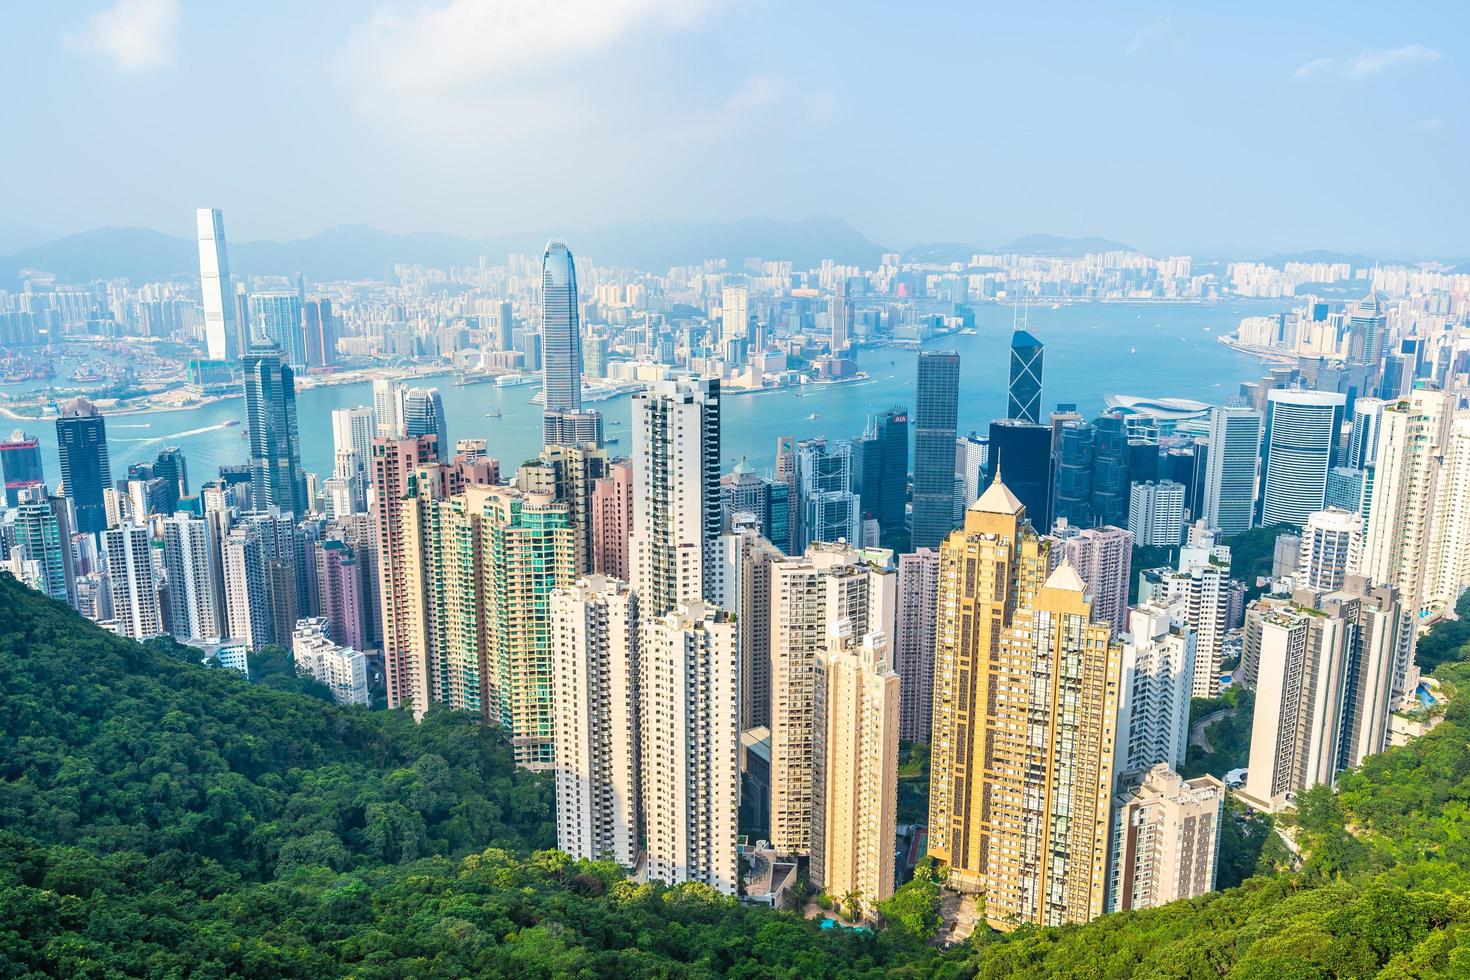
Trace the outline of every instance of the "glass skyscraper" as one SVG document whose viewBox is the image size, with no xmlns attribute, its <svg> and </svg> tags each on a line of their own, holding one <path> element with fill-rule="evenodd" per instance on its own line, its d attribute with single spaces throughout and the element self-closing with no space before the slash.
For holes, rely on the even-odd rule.
<svg viewBox="0 0 1470 980">
<path fill-rule="evenodd" d="M 249 444 L 249 464 L 254 509 L 260 511 L 276 506 L 284 513 L 305 516 L 307 503 L 304 474 L 301 468 L 294 374 L 281 347 L 267 341 L 253 345 L 243 358 L 243 364 Z"/>
<path fill-rule="evenodd" d="M 1252 409 L 1234 406 L 1212 408 L 1202 516 L 1210 525 L 1226 536 L 1250 529 L 1254 507 L 1261 438 L 1261 415 Z"/>
<path fill-rule="evenodd" d="M 1049 427 L 1015 419 L 993 420 L 989 432 L 989 451 L 985 481 L 987 488 L 999 477 L 1010 491 L 1024 506 L 1039 533 L 1051 527 L 1050 498 L 1051 452 L 1051 431 Z"/>
<path fill-rule="evenodd" d="M 952 351 L 920 352 L 918 357 L 915 423 L 915 441 L 911 549 L 937 547 L 954 527 L 954 481 L 959 365 L 959 354 Z"/>
<path fill-rule="evenodd" d="M 1345 398 L 1342 393 L 1301 390 L 1274 390 L 1269 393 L 1261 458 L 1261 526 L 1284 523 L 1304 527 L 1309 515 L 1323 508 L 1332 454 L 1342 424 Z"/>
<path fill-rule="evenodd" d="M 879 528 L 880 543 L 889 547 L 894 535 L 903 531 L 907 500 L 908 448 L 908 416 L 906 408 L 896 408 L 880 413 L 873 418 L 866 433 L 854 443 L 854 469 L 863 518 L 877 520 Z"/>
<path fill-rule="evenodd" d="M 283 350 L 292 368 L 306 367 L 307 362 L 301 298 L 299 293 L 288 289 L 251 294 L 249 299 L 252 324 L 252 347 L 264 340 L 272 341 Z"/>
<path fill-rule="evenodd" d="M 1026 330 L 1017 328 L 1013 334 L 1010 350 L 1010 363 L 1007 417 L 1033 423 L 1041 422 L 1042 376 L 1044 345 Z"/>
<path fill-rule="evenodd" d="M 77 398 L 67 404 L 56 422 L 59 458 L 62 474 L 64 496 L 71 499 L 76 519 L 76 530 L 80 533 L 99 534 L 106 529 L 107 523 L 103 493 L 112 483 L 104 417 L 89 400 Z"/>
<path fill-rule="evenodd" d="M 38 438 L 17 430 L 10 438 L 0 442 L 0 474 L 3 474 L 6 506 L 17 507 L 20 492 L 25 489 L 43 485 L 44 481 L 43 467 Z"/>
<path fill-rule="evenodd" d="M 548 412 L 581 410 L 581 370 L 582 362 L 577 284 L 573 256 L 564 242 L 552 241 L 547 246 L 543 259 L 542 357 L 544 384 L 544 410 Z"/>
<path fill-rule="evenodd" d="M 435 435 L 437 439 L 437 452 L 439 460 L 448 460 L 452 455 L 452 447 L 448 440 L 445 413 L 440 393 L 437 388 L 408 388 L 402 401 L 404 435 L 409 439 L 424 435 Z"/>
</svg>

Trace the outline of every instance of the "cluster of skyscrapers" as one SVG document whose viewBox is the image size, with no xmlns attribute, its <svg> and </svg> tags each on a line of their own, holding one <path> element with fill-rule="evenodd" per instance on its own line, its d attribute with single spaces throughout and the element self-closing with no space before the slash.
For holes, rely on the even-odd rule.
<svg viewBox="0 0 1470 980">
<path fill-rule="evenodd" d="M 250 652 L 278 644 L 342 703 L 366 704 L 378 684 L 388 708 L 468 711 L 503 730 L 519 766 L 553 774 L 559 846 L 574 857 L 611 858 L 653 880 L 741 891 L 741 841 L 806 870 L 811 883 L 871 918 L 909 867 L 899 840 L 924 838 L 956 890 L 982 893 L 991 926 L 1057 925 L 1197 895 L 1212 889 L 1227 786 L 1214 775 L 1183 779 L 1191 700 L 1239 683 L 1256 691 L 1250 763 L 1235 789 L 1248 805 L 1273 811 L 1390 744 L 1394 709 L 1415 700 L 1414 637 L 1470 584 L 1470 417 L 1455 366 L 1402 358 L 1411 338 L 1374 297 L 1320 321 L 1341 326 L 1343 357 L 1298 360 L 1217 407 L 1175 399 L 1115 398 L 1091 420 L 1065 402 L 1043 416 L 1045 347 L 1023 320 L 1012 331 L 1005 414 L 981 432 L 960 432 L 958 353 L 919 351 L 913 403 L 877 412 L 853 438 L 780 439 L 769 477 L 745 461 L 722 473 L 722 373 L 651 370 L 632 397 L 628 456 L 613 456 L 600 413 L 584 405 L 583 373 L 602 339 L 584 327 L 575 260 L 563 242 L 542 255 L 538 358 L 543 384 L 542 451 L 505 474 L 483 438 L 451 440 L 438 390 L 377 380 L 370 404 L 333 412 L 333 473 L 319 484 L 301 465 L 296 373 L 332 356 L 331 311 L 291 290 L 233 294 L 219 212 L 199 212 L 203 332 L 209 358 L 228 362 L 245 399 L 247 458 L 192 491 L 182 453 L 169 448 L 114 483 L 103 414 L 80 398 L 56 419 L 62 490 L 47 487 L 37 438 L 20 431 L 0 445 L 8 509 L 0 531 L 5 567 L 38 589 L 135 640 L 169 633 L 222 665 L 248 671 Z M 720 292 L 719 336 L 731 364 L 747 358 L 768 328 L 745 285 Z M 930 744 L 929 811 L 922 829 L 897 823 L 899 742 Z M 1271 580 L 1245 583 L 1231 573 L 1231 536 L 1280 526 Z M 847 280 L 832 274 L 827 319 L 834 359 L 862 339 Z M 1167 565 L 1134 569 L 1136 547 L 1168 549 Z M 490 315 L 508 348 L 512 317 L 508 302 Z"/>
</svg>

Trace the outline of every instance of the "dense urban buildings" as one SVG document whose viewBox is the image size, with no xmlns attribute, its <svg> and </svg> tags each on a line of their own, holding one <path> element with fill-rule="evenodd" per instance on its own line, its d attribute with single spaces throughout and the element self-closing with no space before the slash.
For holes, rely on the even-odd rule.
<svg viewBox="0 0 1470 980">
<path fill-rule="evenodd" d="M 914 428 L 915 436 L 911 534 L 911 547 L 936 548 L 954 526 L 954 466 L 960 362 L 957 353 L 924 351 L 918 357 Z"/>
<path fill-rule="evenodd" d="M 33 277 L 27 294 L 0 293 L 0 357 L 6 378 L 50 367 L 48 346 L 90 344 L 107 353 L 65 371 L 116 388 L 158 386 L 157 350 L 189 350 L 187 394 L 204 420 L 217 396 L 244 393 L 243 418 L 145 433 L 127 398 L 37 405 L 36 418 L 56 418 L 60 484 L 48 485 L 30 420 L 0 448 L 8 496 L 0 527 L 0 569 L 129 638 L 174 634 L 204 662 L 247 672 L 273 644 L 342 704 L 461 711 L 502 730 L 517 766 L 550 774 L 558 848 L 575 858 L 616 861 L 644 881 L 697 882 L 752 901 L 781 902 L 774 867 L 798 871 L 846 917 L 882 926 L 878 905 L 904 883 L 926 843 L 952 890 L 981 894 L 989 926 L 1059 925 L 1213 890 L 1229 792 L 1254 809 L 1276 811 L 1433 720 L 1436 691 L 1416 665 L 1416 636 L 1452 613 L 1470 578 L 1470 344 L 1459 272 L 1233 263 L 1221 274 L 1121 252 L 1075 258 L 986 254 L 960 265 L 887 255 L 874 267 L 755 258 L 652 271 L 574 263 L 567 245 L 442 270 L 399 264 L 380 282 L 307 281 L 301 274 L 230 276 L 220 212 L 199 211 L 199 281 L 78 286 Z M 1062 309 L 1087 299 L 1212 301 L 1225 295 L 1273 297 L 1222 341 L 1268 360 L 1259 373 L 1205 401 L 1081 389 L 1042 408 L 1042 345 L 1023 321 L 1006 334 L 994 314 L 1025 296 Z M 1226 693 L 1252 731 L 1247 771 L 1186 778 L 1191 699 Z M 988 341 L 995 366 L 1008 356 L 1005 403 L 982 407 L 956 352 Z M 898 763 L 919 764 L 929 752 L 928 816 L 900 815 Z M 1290 292 L 1361 279 L 1348 304 Z M 352 382 L 318 417 L 298 418 L 296 402 Z M 1060 338 L 1051 350 L 1049 386 L 1075 368 Z M 121 469 L 110 470 L 105 411 Z"/>
<path fill-rule="evenodd" d="M 57 440 L 61 469 L 63 492 L 72 502 L 76 531 L 86 534 L 99 535 L 107 526 L 103 493 L 111 484 L 112 479 L 105 420 L 92 403 L 84 398 L 77 398 L 66 405 L 56 422 Z"/>
</svg>

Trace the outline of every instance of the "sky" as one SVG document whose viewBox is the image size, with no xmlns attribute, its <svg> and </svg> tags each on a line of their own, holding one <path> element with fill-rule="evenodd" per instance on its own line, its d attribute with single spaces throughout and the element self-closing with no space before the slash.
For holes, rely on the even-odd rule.
<svg viewBox="0 0 1470 980">
<path fill-rule="evenodd" d="M 188 236 L 195 207 L 223 207 L 231 239 L 288 240 L 343 223 L 474 236 L 640 220 L 839 217 L 889 248 L 944 240 L 992 246 L 1032 232 L 1110 237 L 1154 253 L 1232 254 L 1320 248 L 1401 256 L 1470 257 L 1470 3 L 893 3 L 750 0 L 394 0 L 220 3 L 172 0 L 78 1 L 1 6 L 0 127 L 11 147 L 0 155 L 0 253 L 92 227 L 133 224 Z"/>
</svg>

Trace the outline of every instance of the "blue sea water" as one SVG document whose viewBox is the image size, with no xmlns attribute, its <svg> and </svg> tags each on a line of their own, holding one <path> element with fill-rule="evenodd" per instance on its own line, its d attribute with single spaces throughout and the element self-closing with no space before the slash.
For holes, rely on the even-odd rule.
<svg viewBox="0 0 1470 980">
<path fill-rule="evenodd" d="M 1254 358 L 1221 345 L 1216 337 L 1233 331 L 1241 317 L 1282 308 L 1237 302 L 1210 305 L 1096 304 L 1031 309 L 1030 329 L 1045 345 L 1043 404 L 1049 412 L 1058 402 L 1071 402 L 1089 416 L 1100 410 L 1106 394 L 1185 397 L 1218 404 L 1235 393 L 1240 382 L 1260 377 L 1266 369 Z M 722 459 L 727 470 L 745 454 L 760 472 L 772 467 L 778 436 L 846 438 L 860 434 L 871 414 L 895 406 L 912 407 L 917 356 L 911 349 L 873 348 L 860 351 L 858 361 L 868 381 L 725 397 L 722 409 Z M 151 460 L 163 445 L 182 447 L 193 487 L 214 476 L 220 465 L 245 462 L 244 426 L 226 426 L 227 419 L 243 419 L 243 401 L 235 397 L 195 410 L 124 415 L 108 420 L 108 435 L 114 478 L 122 477 L 130 463 Z M 538 453 L 541 445 L 540 406 L 531 401 L 536 386 L 498 388 L 486 383 L 455 387 L 448 376 L 422 384 L 438 384 L 444 401 L 450 440 L 482 436 L 505 471 Z M 985 431 L 991 419 L 1004 415 L 1012 310 L 993 306 L 981 308 L 976 334 L 944 336 L 925 347 L 957 350 L 961 356 L 959 431 Z M 305 389 L 298 396 L 303 466 L 325 478 L 332 470 L 331 409 L 371 404 L 370 383 Z M 630 396 L 625 395 L 591 405 L 604 413 L 613 455 L 630 452 Z M 48 421 L 25 426 L 43 437 L 47 481 L 59 481 L 54 424 Z"/>
</svg>

